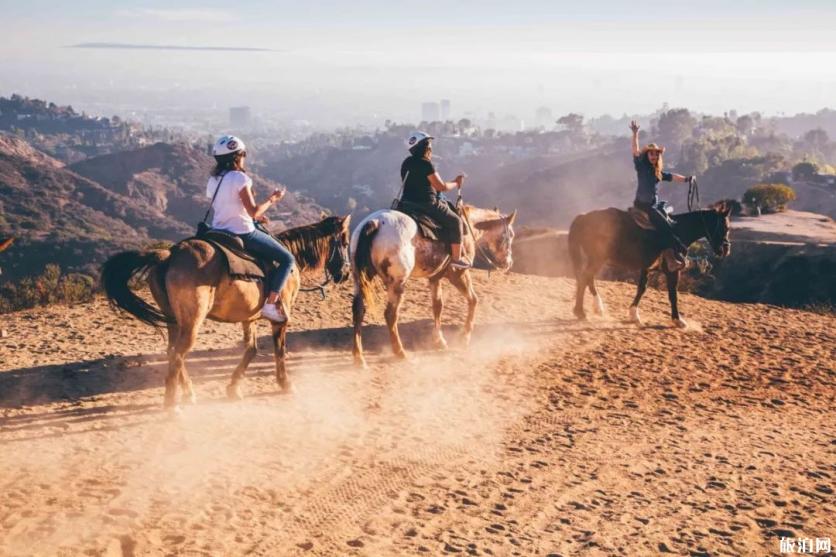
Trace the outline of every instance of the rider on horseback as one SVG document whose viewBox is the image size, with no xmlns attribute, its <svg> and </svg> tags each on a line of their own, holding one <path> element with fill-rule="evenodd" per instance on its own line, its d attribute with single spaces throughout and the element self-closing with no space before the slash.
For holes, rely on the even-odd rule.
<svg viewBox="0 0 836 557">
<path fill-rule="evenodd" d="M 659 181 L 671 181 L 689 183 L 693 180 L 693 176 L 688 177 L 663 171 L 663 155 L 665 148 L 652 143 L 640 150 L 638 137 L 639 125 L 633 120 L 630 126 L 632 133 L 632 150 L 635 168 L 637 173 L 638 185 L 634 203 L 634 207 L 646 212 L 651 222 L 662 237 L 665 247 L 673 250 L 674 257 L 669 262 L 672 271 L 683 268 L 686 263 L 687 248 L 677 236 L 672 223 L 669 219 L 664 209 L 665 203 L 659 199 L 658 190 Z"/>
<path fill-rule="evenodd" d="M 431 136 L 421 131 L 416 131 L 406 140 L 406 145 L 411 155 L 404 160 L 401 167 L 401 177 L 403 184 L 403 200 L 419 206 L 422 211 L 441 225 L 451 249 L 451 267 L 460 270 L 471 268 L 472 263 L 461 254 L 461 244 L 463 232 L 463 221 L 441 193 L 463 186 L 464 175 L 458 175 L 452 183 L 443 181 L 431 162 L 432 154 Z"/>
<path fill-rule="evenodd" d="M 276 189 L 262 204 L 256 204 L 252 189 L 252 179 L 245 173 L 244 164 L 246 154 L 244 142 L 234 136 L 222 136 L 213 147 L 213 154 L 217 164 L 213 170 L 207 184 L 207 196 L 213 199 L 213 213 L 212 228 L 225 231 L 241 238 L 246 250 L 263 259 L 277 262 L 280 266 L 271 273 L 267 286 L 268 294 L 261 312 L 262 316 L 274 322 L 286 322 L 288 317 L 280 302 L 280 294 L 291 273 L 295 263 L 293 255 L 272 236 L 256 227 L 255 222 L 266 224 L 267 220 L 265 214 L 268 209 L 283 198 L 286 190 Z"/>
</svg>

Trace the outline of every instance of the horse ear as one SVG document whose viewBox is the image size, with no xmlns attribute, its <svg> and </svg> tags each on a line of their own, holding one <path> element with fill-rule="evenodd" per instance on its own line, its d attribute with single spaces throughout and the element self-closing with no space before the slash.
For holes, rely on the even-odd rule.
<svg viewBox="0 0 836 557">
<path fill-rule="evenodd" d="M 713 208 L 720 214 L 725 217 L 728 217 L 732 211 L 732 205 L 726 201 L 722 200 L 714 204 Z"/>
<path fill-rule="evenodd" d="M 515 209 L 507 218 L 506 216 L 507 224 L 511 226 L 514 222 L 516 218 L 517 214 L 517 210 Z"/>
</svg>

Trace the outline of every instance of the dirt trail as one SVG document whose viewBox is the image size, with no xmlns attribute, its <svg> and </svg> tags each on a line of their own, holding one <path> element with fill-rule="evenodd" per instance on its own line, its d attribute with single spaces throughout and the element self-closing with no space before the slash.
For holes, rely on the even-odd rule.
<svg viewBox="0 0 836 557">
<path fill-rule="evenodd" d="M 102 301 L 71 308 L 50 308 L 3 316 L 9 335 L 0 346 L 0 555 L 387 555 L 459 553 L 477 555 L 648 555 L 652 554 L 719 555 L 778 554 L 780 537 L 836 537 L 833 488 L 836 475 L 836 423 L 833 419 L 836 318 L 760 305 L 731 305 L 684 295 L 681 307 L 692 324 L 687 331 L 668 327 L 666 295 L 650 290 L 642 309 L 648 325 L 641 329 L 620 321 L 633 292 L 629 284 L 603 283 L 600 289 L 613 317 L 578 323 L 571 319 L 572 281 L 513 275 L 477 278 L 481 303 L 473 345 L 466 351 L 457 348 L 455 328 L 447 334 L 453 348 L 443 353 L 429 350 L 428 294 L 422 284 L 411 287 L 402 315 L 409 362 L 392 361 L 380 322 L 368 329 L 371 370 L 354 370 L 350 359 L 349 289 L 334 292 L 326 303 L 303 297 L 289 341 L 295 395 L 277 395 L 267 337 L 249 372 L 243 402 L 226 403 L 223 391 L 239 355 L 237 327 L 208 323 L 188 363 L 200 400 L 174 421 L 162 413 L 163 342 L 147 327 L 113 316 Z M 447 322 L 457 323 L 465 308 L 454 291 L 447 291 Z"/>
</svg>

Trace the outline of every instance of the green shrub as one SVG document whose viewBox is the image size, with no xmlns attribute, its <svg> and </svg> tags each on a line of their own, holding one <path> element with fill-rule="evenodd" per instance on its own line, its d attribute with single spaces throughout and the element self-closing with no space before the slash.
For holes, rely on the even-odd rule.
<svg viewBox="0 0 836 557">
<path fill-rule="evenodd" d="M 0 283 L 0 313 L 6 313 L 41 306 L 56 304 L 69 304 L 91 301 L 96 293 L 96 282 L 92 277 L 78 273 L 62 274 L 60 267 L 54 264 L 48 264 L 42 274 L 37 276 L 24 278 L 15 283 Z"/>
<path fill-rule="evenodd" d="M 796 192 L 789 186 L 782 183 L 765 183 L 758 184 L 748 189 L 744 194 L 742 200 L 744 204 L 754 211 L 759 208 L 761 212 L 765 213 L 780 212 L 786 210 L 786 205 L 791 201 L 796 200 Z"/>
</svg>

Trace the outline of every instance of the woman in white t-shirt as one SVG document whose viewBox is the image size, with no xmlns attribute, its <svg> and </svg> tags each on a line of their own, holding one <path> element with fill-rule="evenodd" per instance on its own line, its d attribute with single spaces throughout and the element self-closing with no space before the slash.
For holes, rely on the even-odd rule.
<svg viewBox="0 0 836 557">
<path fill-rule="evenodd" d="M 245 173 L 244 166 L 246 152 L 244 143 L 235 136 L 227 135 L 220 138 L 212 149 L 216 164 L 207 183 L 207 196 L 214 200 L 212 204 L 213 213 L 212 228 L 225 231 L 239 236 L 243 241 L 245 248 L 257 256 L 278 262 L 279 266 L 268 279 L 266 302 L 261 312 L 263 317 L 276 322 L 287 322 L 287 315 L 280 301 L 280 293 L 287 281 L 295 263 L 293 255 L 272 236 L 256 228 L 255 222 L 267 222 L 265 214 L 268 209 L 283 198 L 285 191 L 280 189 L 275 190 L 264 203 L 256 204 L 252 189 L 252 179 Z"/>
</svg>

